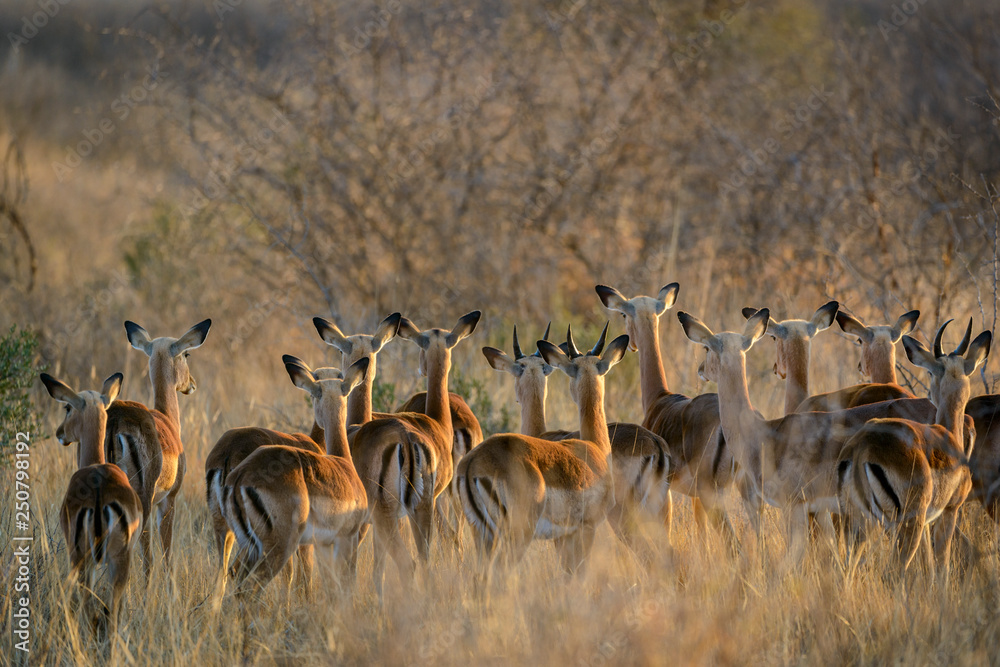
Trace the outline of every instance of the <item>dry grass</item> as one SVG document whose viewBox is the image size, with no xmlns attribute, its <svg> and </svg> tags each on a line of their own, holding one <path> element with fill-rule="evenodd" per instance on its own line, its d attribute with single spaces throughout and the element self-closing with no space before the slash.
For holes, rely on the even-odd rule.
<svg viewBox="0 0 1000 667">
<path fill-rule="evenodd" d="M 182 401 L 183 428 L 190 464 L 178 507 L 174 557 L 168 569 L 160 562 L 148 590 L 143 589 L 141 573 L 133 572 L 116 653 L 115 664 L 234 664 L 246 658 L 257 664 L 305 663 L 462 664 L 473 658 L 493 663 L 569 663 L 590 665 L 635 663 L 860 664 L 981 664 L 994 661 L 1000 627 L 995 614 L 1000 598 L 997 532 L 978 505 L 967 507 L 961 527 L 984 556 L 971 568 L 959 552 L 953 578 L 946 588 L 931 586 L 920 576 L 905 581 L 895 575 L 888 537 L 874 541 L 857 571 L 848 575 L 827 542 L 818 542 L 801 569 L 786 577 L 777 573 L 784 547 L 779 515 L 769 510 L 762 553 L 751 547 L 745 557 L 730 559 L 717 535 L 701 536 L 686 499 L 678 498 L 674 530 L 675 559 L 663 559 L 644 571 L 603 527 L 588 573 L 576 581 L 562 574 L 549 543 L 536 543 L 521 566 L 484 595 L 476 592 L 469 529 L 460 554 L 438 544 L 431 563 L 414 590 L 402 590 L 391 565 L 386 605 L 380 609 L 371 582 L 371 540 L 363 546 L 358 585 L 352 596 L 343 592 L 321 558 L 310 599 L 290 595 L 276 579 L 258 605 L 242 615 L 229 598 L 218 615 L 206 604 L 216 570 L 203 484 L 203 461 L 214 439 L 231 423 L 306 423 L 309 411 L 291 385 L 251 384 L 237 400 L 222 382 L 199 372 L 199 359 L 191 358 L 201 389 Z M 72 586 L 67 586 L 68 560 L 56 513 L 75 458 L 52 441 L 36 440 L 32 448 L 32 494 L 37 529 L 33 549 L 32 620 L 34 664 L 104 664 L 109 646 L 93 644 L 72 610 Z M 609 417 L 626 417 L 635 391 L 615 381 L 609 389 Z M 550 393 L 551 422 L 573 421 L 565 389 L 556 381 Z M 9 624 L 12 597 L 3 598 L 0 655 L 13 656 Z M 478 350 L 460 348 L 456 365 L 463 372 L 491 381 L 484 367 L 469 366 Z M 405 365 L 388 355 L 380 376 L 409 378 Z M 0 509 L 0 536 L 14 533 L 10 504 Z M 754 541 L 734 501 L 739 530 L 748 546 Z M 663 531 L 651 524 L 647 533 L 666 554 Z M 4 580 L 13 563 L 9 544 L 0 559 Z M 778 383 L 759 374 L 750 383 L 764 391 Z M 622 366 L 620 379 L 634 383 L 632 365 Z M 508 400 L 509 389 L 500 377 L 497 401 Z M 145 393 L 136 374 L 131 383 L 133 397 Z M 405 357 L 410 352 L 399 341 L 389 348 Z M 770 351 L 751 355 L 763 367 Z"/>
</svg>

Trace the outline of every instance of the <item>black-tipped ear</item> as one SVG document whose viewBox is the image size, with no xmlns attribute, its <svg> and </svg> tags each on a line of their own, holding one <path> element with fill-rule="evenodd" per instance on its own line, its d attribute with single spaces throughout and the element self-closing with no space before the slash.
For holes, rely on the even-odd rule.
<svg viewBox="0 0 1000 667">
<path fill-rule="evenodd" d="M 745 319 L 748 319 L 757 313 L 758 309 L 750 307 L 743 307 L 741 312 Z"/>
<path fill-rule="evenodd" d="M 366 355 L 352 364 L 344 373 L 344 378 L 341 386 L 343 395 L 347 396 L 366 379 L 370 366 L 371 361 Z"/>
<path fill-rule="evenodd" d="M 551 366 L 559 368 L 568 374 L 575 374 L 575 367 L 572 362 L 569 355 L 557 346 L 546 340 L 538 340 L 536 344 L 541 355 L 545 362 Z"/>
<path fill-rule="evenodd" d="M 301 366 L 311 371 L 308 366 L 304 361 L 297 357 L 289 354 L 282 355 L 282 360 L 283 364 L 296 364 Z"/>
<path fill-rule="evenodd" d="M 383 346 L 397 335 L 402 315 L 397 312 L 389 315 L 381 322 L 373 335 L 373 341 L 372 348 L 374 354 L 380 351 Z"/>
<path fill-rule="evenodd" d="M 513 374 L 514 361 L 502 351 L 493 347 L 486 346 L 481 349 L 491 367 L 499 371 Z"/>
<path fill-rule="evenodd" d="M 923 368 L 933 373 L 940 373 L 943 368 L 935 355 L 924 347 L 924 345 L 917 340 L 907 335 L 902 335 L 902 341 L 904 350 L 909 361 L 915 365 Z"/>
<path fill-rule="evenodd" d="M 680 310 L 677 314 L 678 319 L 681 324 L 685 334 L 691 341 L 700 344 L 717 352 L 721 352 L 718 340 L 707 326 L 696 317 Z"/>
<path fill-rule="evenodd" d="M 76 409 L 81 410 L 85 407 L 85 403 L 76 392 L 63 382 L 46 373 L 41 373 L 40 378 L 52 398 L 62 403 L 68 404 Z"/>
<path fill-rule="evenodd" d="M 986 361 L 990 352 L 992 339 L 992 334 L 988 331 L 983 331 L 970 345 L 967 354 L 964 368 L 966 375 L 971 375 L 976 369 L 980 365 Z"/>
<path fill-rule="evenodd" d="M 295 386 L 309 393 L 314 396 L 318 396 L 322 392 L 310 369 L 302 362 L 296 358 L 286 354 L 283 358 L 286 371 Z"/>
<path fill-rule="evenodd" d="M 598 372 L 602 375 L 606 373 L 615 365 L 623 359 L 627 351 L 630 337 L 626 334 L 622 334 L 613 340 L 601 356 L 601 360 L 598 365 Z"/>
<path fill-rule="evenodd" d="M 132 321 L 125 321 L 124 326 L 126 330 L 128 340 L 132 347 L 149 355 L 151 352 L 151 339 L 148 333 L 144 328 Z"/>
<path fill-rule="evenodd" d="M 118 396 L 121 389 L 124 377 L 121 372 L 116 372 L 106 379 L 102 387 L 101 393 L 102 399 L 106 408 L 111 405 Z"/>
<path fill-rule="evenodd" d="M 903 314 L 892 328 L 893 342 L 898 341 L 902 335 L 908 334 L 915 329 L 920 314 L 919 310 L 913 310 Z"/>
<path fill-rule="evenodd" d="M 767 333 L 769 321 L 769 309 L 765 307 L 759 310 L 747 320 L 743 335 L 743 350 L 745 351 L 750 349 L 754 343 Z"/>
<path fill-rule="evenodd" d="M 661 303 L 661 308 L 657 309 L 659 314 L 670 308 L 675 304 L 679 291 L 679 283 L 673 282 L 662 287 L 658 293 L 657 298 Z"/>
<path fill-rule="evenodd" d="M 211 319 L 205 319 L 192 327 L 182 336 L 172 344 L 170 350 L 172 356 L 176 356 L 186 351 L 200 347 L 206 339 L 212 324 Z"/>
<path fill-rule="evenodd" d="M 596 285 L 595 289 L 604 306 L 608 309 L 623 313 L 627 303 L 627 299 L 615 288 L 604 285 Z"/>
<path fill-rule="evenodd" d="M 810 321 L 809 329 L 810 335 L 814 335 L 820 331 L 827 329 L 831 326 L 839 310 L 839 301 L 832 300 L 820 307 L 814 314 Z"/>
<path fill-rule="evenodd" d="M 872 332 L 858 319 L 839 309 L 835 317 L 836 321 L 844 332 L 858 337 L 863 343 L 870 343 L 873 336 Z"/>
<path fill-rule="evenodd" d="M 460 318 L 458 322 L 451 332 L 447 337 L 447 343 L 448 347 L 454 347 L 458 342 L 472 334 L 475 330 L 481 317 L 481 311 L 476 310 L 469 313 Z"/>
<path fill-rule="evenodd" d="M 353 346 L 351 342 L 334 323 L 324 318 L 318 316 L 313 318 L 313 323 L 321 339 L 328 344 L 336 348 L 343 354 L 350 354 Z"/>
<path fill-rule="evenodd" d="M 401 317 L 399 324 L 397 335 L 418 345 L 422 349 L 426 349 L 429 344 L 429 338 L 425 335 L 416 327 L 412 321 L 405 317 Z"/>
</svg>

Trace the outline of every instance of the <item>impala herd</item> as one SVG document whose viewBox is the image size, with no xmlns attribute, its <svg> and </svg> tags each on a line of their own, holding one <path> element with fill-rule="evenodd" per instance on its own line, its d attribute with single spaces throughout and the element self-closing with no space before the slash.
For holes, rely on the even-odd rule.
<svg viewBox="0 0 1000 667">
<path fill-rule="evenodd" d="M 735 554 L 743 548 L 726 512 L 727 489 L 735 486 L 759 538 L 764 505 L 780 508 L 787 530 L 786 566 L 797 564 L 808 544 L 810 518 L 830 515 L 845 538 L 849 560 L 874 525 L 886 526 L 896 535 L 900 570 L 906 571 L 922 546 L 928 576 L 948 576 L 951 545 L 961 507 L 971 493 L 995 520 L 1000 497 L 1000 395 L 970 397 L 970 378 L 990 354 L 991 332 L 972 337 L 972 324 L 953 353 L 941 350 L 947 321 L 937 330 L 931 351 L 910 336 L 920 313 L 906 312 L 892 326 L 866 326 L 830 301 L 805 320 L 774 321 L 766 309 L 744 309 L 744 331 L 716 333 L 688 312 L 676 313 L 686 337 L 706 350 L 699 374 L 717 385 L 719 392 L 691 397 L 669 391 L 660 353 L 659 319 L 674 306 L 680 287 L 672 282 L 653 296 L 626 297 L 612 287 L 595 287 L 605 308 L 622 316 L 626 333 L 607 343 L 608 326 L 590 350 L 579 351 L 571 327 L 562 346 L 549 341 L 549 328 L 526 355 L 514 327 L 513 356 L 493 347 L 482 348 L 490 367 L 511 375 L 521 412 L 521 431 L 486 437 L 468 404 L 447 388 L 453 348 L 476 331 L 481 312 L 465 314 L 452 329 L 421 329 L 394 312 L 370 334 L 345 335 L 332 321 L 314 318 L 319 337 L 342 354 L 341 369 L 315 368 L 289 354 L 282 359 L 292 383 L 310 396 L 315 418 L 309 436 L 249 426 L 224 432 L 205 460 L 206 494 L 218 556 L 218 581 L 212 604 L 221 606 L 231 576 L 241 602 L 284 570 L 291 581 L 295 568 L 308 595 L 316 545 L 328 548 L 349 590 L 355 579 L 359 546 L 370 531 L 373 539 L 373 584 L 381 602 L 386 561 L 391 558 L 405 587 L 418 570 L 400 528 L 407 518 L 420 562 L 429 561 L 436 526 L 457 541 L 463 515 L 475 538 L 480 575 L 518 563 L 534 539 L 552 540 L 564 570 L 572 574 L 584 567 L 602 521 L 645 564 L 658 556 L 638 527 L 648 517 L 662 524 L 670 543 L 673 491 L 690 497 L 699 526 L 714 525 Z M 169 558 L 175 501 L 186 472 L 177 394 L 196 389 L 186 358 L 206 340 L 212 322 L 206 319 L 178 338 L 151 338 L 140 325 L 124 322 L 129 344 L 148 355 L 154 407 L 116 399 L 124 377 L 117 372 L 97 391 L 76 392 L 45 373 L 41 378 L 50 395 L 65 405 L 66 417 L 56 433 L 61 444 L 79 443 L 78 470 L 72 477 L 59 515 L 73 569 L 84 590 L 93 590 L 102 565 L 113 589 L 104 609 L 115 628 L 134 550 L 141 544 L 147 583 L 152 565 L 151 532 L 154 509 L 165 560 Z M 869 382 L 813 397 L 809 391 L 810 341 L 835 321 L 861 345 L 860 372 Z M 427 387 L 394 413 L 372 413 L 372 391 L 378 353 L 397 335 L 416 344 Z M 785 380 L 785 416 L 767 421 L 752 405 L 747 381 L 746 354 L 766 334 L 776 341 L 775 373 Z M 643 424 L 607 423 L 604 378 L 629 350 L 638 352 Z M 555 368 L 566 374 L 578 413 L 579 431 L 547 431 L 545 407 L 548 377 Z M 909 362 L 930 372 L 929 399 L 918 398 L 896 383 L 896 343 L 901 342 Z"/>
</svg>

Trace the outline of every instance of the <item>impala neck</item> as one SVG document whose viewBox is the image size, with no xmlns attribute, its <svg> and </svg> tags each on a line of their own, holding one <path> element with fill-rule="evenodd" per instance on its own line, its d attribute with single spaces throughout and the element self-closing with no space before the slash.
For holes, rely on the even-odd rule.
<svg viewBox="0 0 1000 667">
<path fill-rule="evenodd" d="M 341 457 L 350 461 L 352 460 L 347 433 L 347 424 L 344 418 L 344 413 L 340 412 L 338 416 L 333 419 L 331 423 L 324 425 L 325 443 L 327 455 Z"/>
<path fill-rule="evenodd" d="M 78 467 L 83 468 L 87 466 L 103 464 L 106 462 L 104 448 L 104 444 L 107 415 L 103 409 L 93 416 L 93 422 L 89 423 L 78 444 Z"/>
<path fill-rule="evenodd" d="M 881 347 L 871 350 L 867 365 L 872 383 L 886 383 L 897 384 L 897 378 L 895 366 L 895 352 L 891 342 L 889 347 Z"/>
<path fill-rule="evenodd" d="M 533 437 L 537 437 L 546 432 L 545 399 L 545 387 L 543 384 L 541 391 L 533 390 L 524 392 L 524 396 L 519 396 L 521 407 L 521 434 Z"/>
<path fill-rule="evenodd" d="M 580 439 L 595 443 L 606 454 L 611 454 L 611 443 L 608 430 L 604 404 L 604 387 L 603 378 L 598 378 L 597 383 L 581 389 L 579 405 Z"/>
<path fill-rule="evenodd" d="M 448 433 L 452 433 L 452 421 L 448 391 L 448 375 L 450 371 L 450 351 L 445 349 L 442 353 L 439 350 L 434 364 L 429 357 L 426 364 L 428 379 L 425 414 L 440 423 Z"/>
<path fill-rule="evenodd" d="M 965 425 L 964 412 L 968 397 L 968 390 L 955 395 L 944 397 L 939 401 L 936 414 L 936 422 L 947 429 L 956 439 L 960 446 L 964 443 L 964 429 Z"/>
<path fill-rule="evenodd" d="M 785 415 L 795 412 L 799 405 L 809 397 L 809 374 L 810 342 L 796 339 L 784 342 L 785 369 L 786 373 L 785 392 Z"/>
<path fill-rule="evenodd" d="M 170 365 L 171 359 L 161 360 L 150 357 L 149 369 L 153 392 L 153 401 L 154 409 L 163 413 L 175 427 L 179 436 L 181 427 L 180 423 L 179 406 L 176 387 L 176 380 L 171 368 L 164 368 Z"/>
<path fill-rule="evenodd" d="M 733 452 L 740 464 L 750 470 L 756 470 L 759 466 L 760 444 L 759 431 L 763 424 L 763 420 L 754 410 L 749 397 L 745 368 L 745 354 L 739 353 L 738 358 L 731 358 L 723 363 L 718 384 L 720 412 L 720 421 L 727 444 L 731 445 Z"/>
<path fill-rule="evenodd" d="M 644 413 L 648 410 L 657 397 L 668 392 L 666 377 L 663 369 L 659 343 L 658 326 L 659 318 L 651 317 L 649 319 L 637 320 L 635 328 L 637 332 L 636 350 L 638 350 L 640 371 L 640 383 Z"/>
<path fill-rule="evenodd" d="M 347 418 L 346 425 L 360 425 L 372 420 L 372 395 L 374 378 L 376 373 L 376 354 L 368 355 L 369 363 L 368 371 L 363 382 L 350 393 L 347 403 Z M 359 359 L 345 360 L 342 367 L 346 369 Z"/>
</svg>

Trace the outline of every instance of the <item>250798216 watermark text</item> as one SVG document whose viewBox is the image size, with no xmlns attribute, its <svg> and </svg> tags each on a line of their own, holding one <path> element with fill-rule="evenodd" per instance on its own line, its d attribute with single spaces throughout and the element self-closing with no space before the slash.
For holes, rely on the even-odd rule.
<svg viewBox="0 0 1000 667">
<path fill-rule="evenodd" d="M 14 546 L 14 575 L 11 582 L 12 614 L 12 632 L 14 640 L 14 650 L 28 654 L 31 636 L 30 602 L 31 584 L 31 544 L 34 538 L 31 532 L 30 499 L 30 434 L 20 432 L 16 434 L 14 511 L 16 531 L 12 538 Z"/>
</svg>

